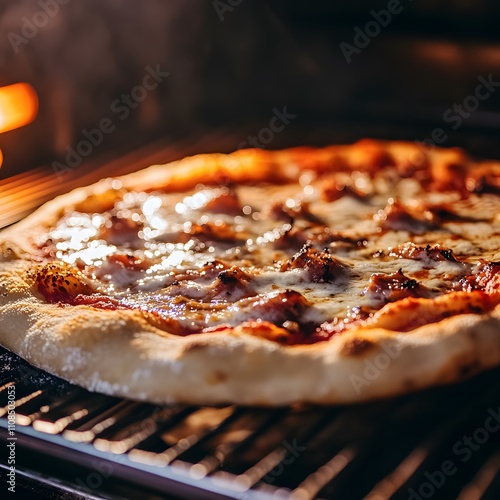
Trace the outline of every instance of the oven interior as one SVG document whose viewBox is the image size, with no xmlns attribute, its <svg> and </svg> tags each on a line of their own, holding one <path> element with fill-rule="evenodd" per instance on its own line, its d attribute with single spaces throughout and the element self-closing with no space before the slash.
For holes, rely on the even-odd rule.
<svg viewBox="0 0 500 500">
<path fill-rule="evenodd" d="M 42 2 L 27 0 L 0 5 L 0 24 L 7 35 L 0 43 L 0 87 L 26 81 L 38 95 L 37 119 L 21 128 L 0 133 L 3 166 L 0 170 L 0 228 L 10 225 L 56 195 L 100 179 L 201 152 L 229 152 L 239 148 L 268 124 L 276 109 L 294 116 L 284 129 L 260 147 L 274 149 L 302 144 L 320 145 L 355 141 L 364 137 L 418 141 L 428 148 L 458 146 L 483 157 L 500 158 L 500 94 L 493 83 L 489 96 L 476 105 L 472 97 L 481 78 L 500 81 L 499 5 L 491 1 L 399 3 L 403 7 L 377 35 L 355 44 L 355 36 L 390 3 L 364 1 L 349 5 L 343 2 L 270 0 L 205 2 L 198 0 L 147 1 L 140 6 L 133 1 L 72 3 L 54 0 L 51 11 L 42 9 Z M 181 406 L 161 407 L 90 393 L 35 369 L 7 351 L 0 352 L 0 433 L 7 440 L 7 387 L 16 384 L 17 485 L 27 498 L 291 498 L 299 500 L 310 498 L 456 498 L 500 498 L 499 405 L 498 369 L 453 386 L 438 388 L 389 400 L 348 406 L 263 409 L 230 407 L 205 408 Z M 157 75 L 156 87 L 137 91 L 151 71 Z M 339 45 L 344 42 L 356 47 L 349 62 Z M 0 476 L 7 478 L 6 454 L 0 453 Z M 89 153 L 81 144 L 94 136 Z M 454 106 L 470 106 L 461 113 Z"/>
</svg>

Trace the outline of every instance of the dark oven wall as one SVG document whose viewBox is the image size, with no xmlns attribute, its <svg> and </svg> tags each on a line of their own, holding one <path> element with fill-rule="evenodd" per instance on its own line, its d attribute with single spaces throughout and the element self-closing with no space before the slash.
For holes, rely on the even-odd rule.
<svg viewBox="0 0 500 500">
<path fill-rule="evenodd" d="M 429 139 L 444 146 L 464 144 L 464 133 L 476 132 L 476 140 L 463 145 L 487 155 L 485 137 L 494 136 L 500 127 L 500 50 L 498 24 L 500 6 L 492 1 L 443 2 L 396 0 L 351 3 L 319 1 L 305 2 L 278 0 L 149 0 L 138 2 L 131 0 L 16 0 L 1 2 L 0 86 L 23 80 L 32 84 L 40 97 L 39 117 L 29 126 L 0 135 L 0 144 L 5 156 L 1 177 L 48 162 L 63 161 L 84 141 L 93 142 L 89 155 L 124 152 L 161 137 L 177 140 L 194 137 L 217 128 L 228 128 L 234 136 L 219 147 L 228 151 L 248 144 L 248 136 L 268 125 L 276 115 L 288 128 L 286 133 L 276 133 L 271 142 L 252 141 L 263 147 L 283 147 L 303 142 L 316 143 L 351 141 L 366 135 L 414 140 Z M 480 100 L 473 97 L 481 84 L 487 88 Z"/>
</svg>

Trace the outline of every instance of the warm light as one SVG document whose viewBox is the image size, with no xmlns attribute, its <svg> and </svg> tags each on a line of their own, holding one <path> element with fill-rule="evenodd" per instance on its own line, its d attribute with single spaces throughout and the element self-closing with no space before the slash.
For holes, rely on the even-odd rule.
<svg viewBox="0 0 500 500">
<path fill-rule="evenodd" d="M 33 87 L 26 83 L 18 83 L 0 88 L 0 133 L 12 130 L 28 124 L 33 121 L 36 116 L 38 109 L 38 100 L 37 95 Z M 3 162 L 3 155 L 0 149 L 0 167 Z"/>
<path fill-rule="evenodd" d="M 18 83 L 0 88 L 0 133 L 12 130 L 23 126 L 33 121 L 36 116 L 38 108 L 38 100 L 37 95 L 32 86 L 26 83 Z"/>
</svg>

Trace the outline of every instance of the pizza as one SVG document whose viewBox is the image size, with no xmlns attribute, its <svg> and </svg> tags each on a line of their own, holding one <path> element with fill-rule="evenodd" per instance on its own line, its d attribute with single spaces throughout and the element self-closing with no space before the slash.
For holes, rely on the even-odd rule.
<svg viewBox="0 0 500 500">
<path fill-rule="evenodd" d="M 459 148 L 422 151 L 415 144 L 364 140 L 352 145 L 319 148 L 301 147 L 280 151 L 240 150 L 230 154 L 203 154 L 100 182 L 56 198 L 0 234 L 0 343 L 36 366 L 93 391 L 157 403 L 283 405 L 298 403 L 338 404 L 391 396 L 431 386 L 454 382 L 500 364 L 500 162 L 473 160 Z"/>
</svg>

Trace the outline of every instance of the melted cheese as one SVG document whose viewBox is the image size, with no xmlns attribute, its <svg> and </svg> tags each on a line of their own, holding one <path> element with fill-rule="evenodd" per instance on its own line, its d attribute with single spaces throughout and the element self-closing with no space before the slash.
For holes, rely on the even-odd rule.
<svg viewBox="0 0 500 500">
<path fill-rule="evenodd" d="M 399 197 L 411 206 L 414 197 L 420 203 L 424 196 L 416 182 L 406 179 L 395 185 L 377 179 L 375 195 L 361 200 L 347 195 L 333 202 L 324 201 L 321 196 L 321 180 L 301 177 L 299 183 L 279 186 L 242 186 L 235 188 L 242 208 L 237 214 L 220 210 L 206 210 L 207 204 L 228 193 L 226 188 L 201 188 L 185 194 L 145 193 L 127 193 L 111 212 L 100 214 L 72 213 L 63 218 L 48 236 L 55 244 L 57 258 L 79 267 L 95 284 L 99 292 L 127 302 L 135 307 L 157 310 L 178 320 L 187 327 L 203 327 L 224 324 L 236 325 L 247 320 L 261 318 L 254 312 L 256 300 L 270 298 L 278 291 L 293 290 L 303 295 L 309 304 L 303 314 L 303 321 L 316 324 L 348 317 L 355 308 L 380 309 L 381 303 L 365 291 L 371 276 L 376 273 L 391 274 L 401 270 L 409 278 L 414 278 L 427 288 L 433 297 L 450 290 L 453 283 L 469 272 L 480 256 L 499 258 L 500 223 L 449 222 L 430 232 L 414 235 L 407 231 L 384 230 L 377 219 L 390 198 Z M 333 242 L 328 245 L 330 254 L 341 262 L 347 270 L 327 282 L 313 282 L 305 269 L 280 270 L 281 263 L 289 259 L 297 249 L 281 248 L 275 244 L 292 228 L 289 220 L 276 220 L 269 214 L 274 203 L 282 203 L 285 209 L 295 210 L 302 203 L 308 203 L 310 212 L 320 223 L 312 223 L 297 217 L 293 226 L 306 231 L 311 227 L 325 227 L 345 238 L 364 239 L 359 245 Z M 255 299 L 209 298 L 218 272 L 206 274 L 214 261 L 222 261 L 226 267 L 236 266 L 249 275 Z M 422 246 L 440 244 L 453 250 L 463 262 L 419 260 L 389 256 L 387 250 L 409 241 Z M 228 228 L 236 235 L 237 242 L 199 237 L 195 228 L 209 224 L 216 230 Z M 129 239 L 126 233 L 109 243 L 108 232 L 113 230 L 113 216 L 131 222 Z M 139 268 L 118 265 L 108 258 L 118 253 L 146 263 Z M 433 203 L 450 201 L 450 194 L 430 193 Z M 363 188 L 365 180 L 361 177 L 355 181 Z"/>
</svg>

